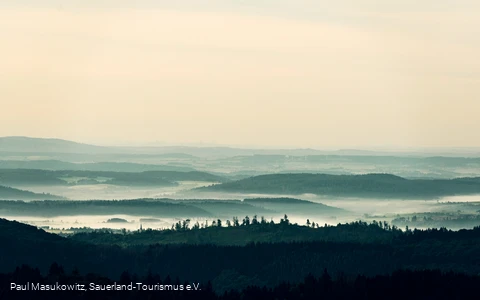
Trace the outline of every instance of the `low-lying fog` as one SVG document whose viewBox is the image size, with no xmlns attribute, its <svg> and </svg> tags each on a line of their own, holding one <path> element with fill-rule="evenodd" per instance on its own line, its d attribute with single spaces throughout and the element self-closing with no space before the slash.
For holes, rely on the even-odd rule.
<svg viewBox="0 0 480 300">
<path fill-rule="evenodd" d="M 223 193 L 194 193 L 190 192 L 173 194 L 173 198 L 181 196 L 194 199 L 217 199 L 226 200 L 237 199 L 242 200 L 248 198 L 275 198 L 286 197 L 306 200 L 327 205 L 345 209 L 359 215 L 370 214 L 403 214 L 421 212 L 433 212 L 437 211 L 439 202 L 465 202 L 464 199 L 471 201 L 480 201 L 480 195 L 465 197 L 461 196 L 457 197 L 448 197 L 436 200 L 427 200 L 417 199 L 419 200 L 387 199 L 355 198 L 339 197 L 319 196 L 312 194 L 295 195 L 281 194 L 255 194 Z"/>
<path fill-rule="evenodd" d="M 38 217 L 24 216 L 6 217 L 6 219 L 14 220 L 39 227 L 49 230 L 54 230 L 58 229 L 62 231 L 67 231 L 71 228 L 80 228 L 87 227 L 95 229 L 109 228 L 110 229 L 125 229 L 133 231 L 142 228 L 147 228 L 158 229 L 169 228 L 175 223 L 182 219 L 173 218 L 163 219 L 153 218 L 149 216 L 110 215 L 79 215 L 77 216 L 61 216 L 48 218 Z M 197 221 L 192 219 L 193 224 Z M 123 220 L 126 222 L 121 222 L 117 220 Z M 198 221 L 204 222 L 204 219 Z"/>
<path fill-rule="evenodd" d="M 460 203 L 479 202 L 480 200 L 480 195 L 470 195 L 466 196 L 454 196 L 444 197 L 438 201 L 441 203 Z"/>
<path fill-rule="evenodd" d="M 133 187 L 105 184 L 85 185 L 63 186 L 23 186 L 19 188 L 31 191 L 37 193 L 48 193 L 68 198 L 74 200 L 115 200 L 128 199 L 151 198 L 175 198 L 180 192 L 196 188 L 213 184 L 213 182 L 182 181 L 178 182 L 178 186 L 170 187 L 142 187 Z"/>
<path fill-rule="evenodd" d="M 349 214 L 342 216 L 333 216 L 297 215 L 285 212 L 292 223 L 305 224 L 307 219 L 321 225 L 327 224 L 332 225 L 360 220 L 370 222 L 374 220 L 391 222 L 402 229 L 407 225 L 411 228 L 420 228 L 445 227 L 453 229 L 470 228 L 480 225 L 480 195 L 470 196 L 447 197 L 436 200 L 415 200 L 348 198 L 322 197 L 310 194 L 300 195 L 235 194 L 231 193 L 210 193 L 206 194 L 192 191 L 185 192 L 185 189 L 200 186 L 199 182 L 183 182 L 180 187 L 173 188 L 151 189 L 135 189 L 112 186 L 101 186 L 61 187 L 57 190 L 57 194 L 67 196 L 71 199 L 124 199 L 166 197 L 173 199 L 241 200 L 246 198 L 269 197 L 273 198 L 288 197 L 306 200 L 348 210 Z M 156 229 L 169 228 L 175 223 L 186 218 L 159 218 L 147 215 L 143 216 L 133 215 L 87 215 L 47 217 L 17 216 L 6 216 L 7 219 L 15 220 L 51 230 L 88 227 L 98 229 L 103 228 L 137 230 L 141 227 Z M 210 224 L 218 218 L 190 218 L 192 226 L 195 222 L 204 223 L 207 219 Z M 264 216 L 269 222 L 272 218 L 277 224 L 284 212 L 273 214 Z M 408 223 L 413 216 L 424 223 Z M 109 222 L 106 222 L 112 218 L 122 219 L 127 222 Z M 241 220 L 246 216 L 243 215 L 236 216 Z M 459 217 L 461 222 L 453 220 Z M 227 217 L 220 217 L 225 222 Z M 258 219 L 263 215 L 259 214 Z"/>
<path fill-rule="evenodd" d="M 272 198 L 287 197 L 311 201 L 346 210 L 350 213 L 341 216 L 297 215 L 287 211 L 272 215 L 263 216 L 269 221 L 273 219 L 277 223 L 285 212 L 292 223 L 305 224 L 308 217 L 311 221 L 322 225 L 327 224 L 331 225 L 360 220 L 370 222 L 374 220 L 391 222 L 401 228 L 410 227 L 424 228 L 444 226 L 451 229 L 466 228 L 480 225 L 480 195 L 447 197 L 435 200 L 425 200 L 421 199 L 413 200 L 389 199 L 355 198 L 318 196 L 313 194 L 294 195 L 225 193 L 217 192 L 203 192 L 192 189 L 213 184 L 212 182 L 183 181 L 174 187 L 129 187 L 104 184 L 68 186 L 31 186 L 21 188 L 38 193 L 49 193 L 66 197 L 71 200 L 115 200 L 147 198 L 194 199 L 225 200 L 242 200 L 248 198 Z M 5 217 L 38 226 L 53 229 L 63 229 L 88 227 L 98 229 L 102 228 L 138 230 L 141 223 L 143 228 L 150 228 L 154 229 L 169 228 L 181 218 L 157 218 L 153 216 L 113 215 L 94 215 L 60 216 L 50 218 L 26 216 L 18 217 L 9 216 Z M 204 223 L 207 219 L 210 224 L 215 218 L 190 219 L 192 226 L 195 222 Z M 420 222 L 411 223 L 409 219 L 417 215 Z M 106 222 L 113 218 L 122 219 L 127 222 Z M 243 219 L 245 215 L 238 215 L 239 220 Z M 219 218 L 225 221 L 226 216 Z M 451 220 L 460 218 L 461 220 Z"/>
<path fill-rule="evenodd" d="M 79 215 L 77 216 L 62 216 L 49 218 L 25 216 L 4 217 L 9 220 L 13 220 L 27 224 L 33 225 L 51 232 L 59 233 L 57 232 L 69 233 L 71 228 L 83 228 L 85 227 L 95 229 L 124 229 L 132 231 L 139 230 L 141 225 L 143 229 L 170 229 L 176 222 L 185 220 L 182 218 L 153 218 L 149 216 L 112 215 Z M 324 224 L 335 225 L 340 222 L 343 223 L 347 220 L 339 221 L 338 219 L 324 218 L 310 219 L 310 220 L 323 226 Z M 190 228 L 198 221 L 201 225 L 206 223 L 210 224 L 218 218 L 190 218 Z M 306 222 L 307 218 L 303 217 L 289 216 L 289 220 L 293 223 L 297 223 L 303 226 Z M 274 220 L 276 224 L 280 221 L 281 215 L 274 217 L 266 217 L 267 221 Z M 116 221 L 111 219 L 119 219 L 123 222 Z M 240 221 L 245 216 L 239 217 Z M 224 223 L 227 220 L 222 217 Z"/>
</svg>

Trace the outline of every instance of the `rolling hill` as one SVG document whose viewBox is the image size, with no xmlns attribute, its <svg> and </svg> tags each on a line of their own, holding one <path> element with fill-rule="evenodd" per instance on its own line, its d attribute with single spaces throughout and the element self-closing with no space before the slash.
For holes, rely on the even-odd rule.
<svg viewBox="0 0 480 300">
<path fill-rule="evenodd" d="M 401 198 L 412 199 L 435 198 L 445 196 L 480 194 L 480 178 L 436 179 L 417 179 L 411 180 L 388 174 L 344 175 L 310 174 L 274 174 L 257 176 L 235 181 L 196 189 L 197 191 L 220 192 L 277 194 L 299 195 L 307 193 L 320 195 L 347 197 Z"/>
<path fill-rule="evenodd" d="M 212 218 L 229 219 L 233 217 L 253 216 L 271 218 L 283 217 L 285 214 L 310 218 L 322 216 L 335 217 L 349 214 L 349 212 L 342 209 L 321 204 L 297 199 L 267 199 L 269 198 L 238 200 L 204 200 L 197 199 L 179 200 L 164 198 L 166 199 L 143 199 L 103 201 L 99 200 L 79 201 L 72 200 L 64 201 L 0 201 L 0 210 L 4 216 L 40 216 L 44 217 L 86 215 L 109 215 L 122 214 L 136 216 L 175 218 L 208 217 Z"/>
<path fill-rule="evenodd" d="M 296 215 L 319 216 L 339 216 L 348 214 L 349 212 L 343 209 L 326 205 L 321 203 L 317 203 L 309 201 L 291 198 L 252 198 L 250 199 L 244 199 L 244 202 L 254 206 L 258 206 L 270 210 Z"/>
<path fill-rule="evenodd" d="M 134 216 L 145 216 L 173 218 L 210 217 L 214 216 L 202 208 L 172 201 L 166 201 L 150 199 L 138 199 L 134 200 L 108 201 L 94 200 L 96 201 L 33 201 L 29 202 L 17 201 L 0 201 L 0 209 L 3 215 L 14 216 L 39 216 L 46 217 L 63 216 L 86 215 L 105 215 L 126 214 Z"/>
<path fill-rule="evenodd" d="M 176 186 L 178 181 L 194 181 L 217 182 L 226 182 L 225 178 L 208 173 L 196 171 L 185 172 L 169 171 L 122 172 L 100 171 L 85 171 L 71 170 L 55 171 L 31 169 L 0 169 L 0 184 L 17 187 L 37 185 L 63 186 L 70 185 L 99 184 L 108 184 L 124 186 L 157 186 L 161 187 L 170 186 Z"/>
<path fill-rule="evenodd" d="M 63 197 L 50 194 L 43 194 L 35 193 L 28 191 L 17 189 L 0 185 L 0 199 L 3 200 L 64 200 L 67 198 Z"/>
</svg>

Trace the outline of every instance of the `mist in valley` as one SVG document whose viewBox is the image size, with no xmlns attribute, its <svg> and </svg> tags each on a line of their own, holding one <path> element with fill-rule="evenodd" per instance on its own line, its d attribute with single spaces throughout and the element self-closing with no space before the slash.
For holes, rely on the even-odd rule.
<svg viewBox="0 0 480 300">
<path fill-rule="evenodd" d="M 472 188 L 480 163 L 478 157 L 434 156 L 420 152 L 412 153 L 345 151 L 341 152 L 318 150 L 276 150 L 184 147 L 122 148 L 82 145 L 60 140 L 44 140 L 22 138 L 2 140 L 4 151 L 0 151 L 0 183 L 8 193 L 0 194 L 0 199 L 26 201 L 56 200 L 49 204 L 49 212 L 42 215 L 42 206 L 14 206 L 6 202 L 0 205 L 0 216 L 13 220 L 18 220 L 53 231 L 67 232 L 71 228 L 112 229 L 117 230 L 160 229 L 170 228 L 180 221 L 190 220 L 191 224 L 222 221 L 224 225 L 233 218 L 257 217 L 278 223 L 286 214 L 292 223 L 306 226 L 307 220 L 323 226 L 359 221 L 385 221 L 402 228 L 446 227 L 451 229 L 472 228 L 479 224 L 480 198 Z M 328 187 L 318 191 L 314 182 L 299 189 L 294 181 L 294 174 L 329 174 L 334 177 L 326 177 L 334 189 Z M 174 203 L 203 211 L 187 210 L 171 216 L 168 208 L 156 207 L 150 211 L 140 208 L 143 200 Z M 272 174 L 283 174 L 282 183 L 276 181 L 266 182 L 270 187 L 263 192 L 255 192 L 255 182 Z M 88 207 L 64 207 L 64 201 L 73 203 L 79 201 L 112 201 L 111 206 L 91 207 L 91 214 Z M 134 201 L 139 198 L 135 214 L 130 214 L 129 209 L 114 203 L 121 201 Z M 371 188 L 378 196 L 355 196 L 356 191 L 363 192 Z M 422 197 L 422 189 L 429 189 L 432 196 Z M 28 143 L 38 152 L 25 152 Z M 364 180 L 359 190 L 355 187 L 357 179 Z M 445 185 L 451 185 L 453 193 L 465 193 L 465 195 L 453 195 Z M 381 174 L 362 179 L 363 174 Z M 242 188 L 227 191 L 238 183 Z M 426 187 L 404 185 L 409 182 Z M 281 192 L 285 190 L 313 192 Z M 437 187 L 438 180 L 446 180 Z M 112 218 L 121 222 L 109 222 Z M 271 199 L 257 201 L 251 199 Z"/>
</svg>

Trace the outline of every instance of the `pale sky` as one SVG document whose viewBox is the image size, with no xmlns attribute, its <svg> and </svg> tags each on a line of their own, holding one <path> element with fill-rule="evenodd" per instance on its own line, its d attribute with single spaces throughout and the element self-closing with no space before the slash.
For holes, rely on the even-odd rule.
<svg viewBox="0 0 480 300">
<path fill-rule="evenodd" d="M 480 147 L 480 2 L 463 0 L 328 0 L 180 0 L 116 1 L 2 0 L 0 7 L 0 136 L 52 137 L 99 144 L 166 142 L 170 144 L 205 143 L 238 146 L 337 148 L 373 147 Z"/>
</svg>

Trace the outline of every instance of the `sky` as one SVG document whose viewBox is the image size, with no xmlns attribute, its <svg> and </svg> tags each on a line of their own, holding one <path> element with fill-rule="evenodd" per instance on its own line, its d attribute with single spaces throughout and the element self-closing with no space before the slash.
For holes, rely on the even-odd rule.
<svg viewBox="0 0 480 300">
<path fill-rule="evenodd" d="M 24 136 L 58 138 L 105 145 L 124 144 L 196 144 L 269 147 L 327 148 L 412 147 L 480 147 L 480 2 L 464 0 L 423 1 L 361 0 L 235 0 L 137 0 L 81 0 L 62 1 L 2 0 L 0 8 L 0 136 Z"/>
</svg>

